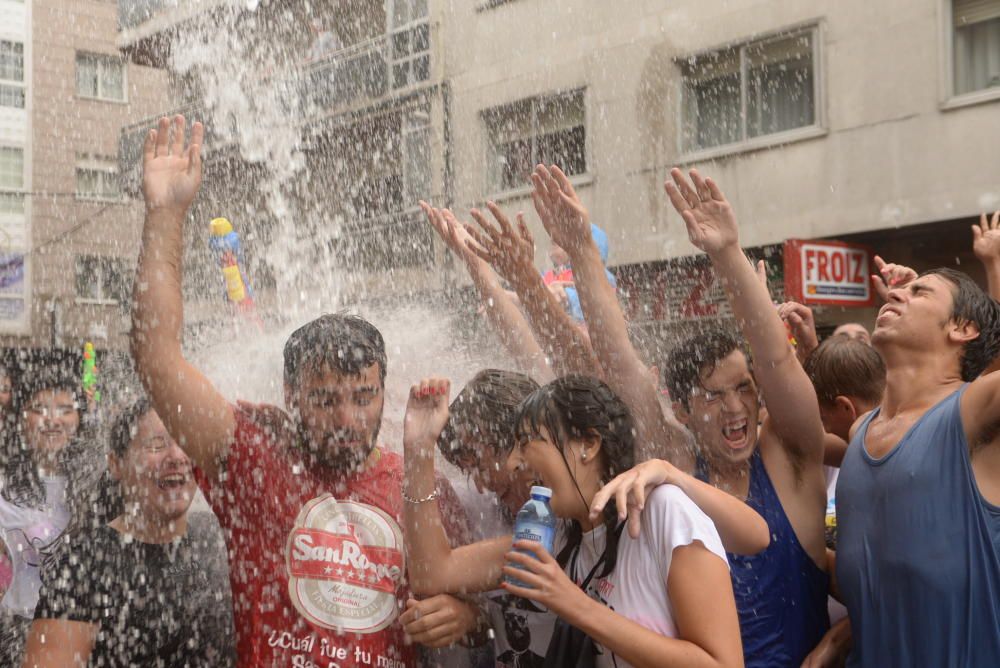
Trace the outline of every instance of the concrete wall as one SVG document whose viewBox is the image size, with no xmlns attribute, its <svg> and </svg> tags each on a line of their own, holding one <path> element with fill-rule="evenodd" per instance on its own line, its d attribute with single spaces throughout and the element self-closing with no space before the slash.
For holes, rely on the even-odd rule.
<svg viewBox="0 0 1000 668">
<path fill-rule="evenodd" d="M 594 219 L 611 234 L 611 265 L 634 263 L 693 253 L 679 217 L 671 211 L 661 188 L 671 165 L 696 166 L 715 177 L 735 205 L 743 223 L 743 245 L 758 246 L 793 237 L 822 237 L 963 217 L 1000 204 L 997 145 L 1000 134 L 1000 95 L 977 104 L 946 110 L 948 0 L 843 0 L 834 4 L 817 0 L 740 0 L 711 4 L 695 0 L 612 2 L 517 0 L 491 9 L 475 9 L 476 2 L 444 2 L 439 5 L 446 74 L 453 91 L 455 199 L 462 208 L 489 195 L 483 166 L 486 143 L 480 111 L 508 102 L 561 89 L 586 87 L 588 174 L 578 180 Z M 816 23 L 820 30 L 820 109 L 823 133 L 784 145 L 691 162 L 680 152 L 678 134 L 681 77 L 675 59 L 803 23 Z M 532 209 L 520 192 L 503 195 L 509 210 Z M 538 249 L 539 263 L 547 246 L 543 240 Z"/>
</svg>

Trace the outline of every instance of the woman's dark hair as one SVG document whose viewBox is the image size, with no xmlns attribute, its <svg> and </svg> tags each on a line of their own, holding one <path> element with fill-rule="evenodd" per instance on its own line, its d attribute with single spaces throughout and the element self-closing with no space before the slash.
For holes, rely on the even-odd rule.
<svg viewBox="0 0 1000 668">
<path fill-rule="evenodd" d="M 87 437 L 84 419 L 86 403 L 78 371 L 78 357 L 68 352 L 57 351 L 48 353 L 40 359 L 27 361 L 14 390 L 13 408 L 16 418 L 11 436 L 11 455 L 4 469 L 2 497 L 18 506 L 37 507 L 44 503 L 44 491 L 34 458 L 34 454 L 23 440 L 23 433 L 26 410 L 36 395 L 45 391 L 64 391 L 72 395 L 80 420 L 78 432 L 58 455 L 60 467 L 68 478 L 67 498 L 72 502 L 86 476 L 92 476 L 93 472 L 89 460 L 92 454 L 93 439 Z"/>
<path fill-rule="evenodd" d="M 953 286 L 953 307 L 951 317 L 956 322 L 968 322 L 974 324 L 979 331 L 979 336 L 964 345 L 960 361 L 962 381 L 970 382 L 976 379 L 1000 353 L 1000 305 L 976 283 L 964 273 L 948 268 L 937 268 L 922 273 L 921 276 L 934 275 L 938 276 Z"/>
<path fill-rule="evenodd" d="M 474 445 L 462 441 L 459 436 L 464 432 L 476 438 L 476 444 L 487 446 L 498 459 L 505 458 L 516 444 L 514 433 L 519 409 L 523 401 L 539 388 L 539 384 L 525 374 L 495 369 L 487 369 L 479 372 L 465 386 L 451 403 L 449 419 L 438 440 L 438 448 L 446 460 L 457 467 L 462 468 L 461 461 L 471 456 L 478 459 L 479 454 Z"/>
<path fill-rule="evenodd" d="M 516 422 L 515 435 L 518 443 L 541 436 L 541 429 L 545 429 L 562 455 L 568 471 L 572 475 L 565 452 L 568 439 L 586 439 L 598 436 L 601 440 L 602 477 L 607 482 L 634 466 L 635 426 L 631 414 L 620 398 L 602 381 L 588 376 L 570 375 L 555 380 L 531 394 L 522 405 Z M 618 535 L 615 530 L 618 523 L 618 512 L 612 500 L 604 509 L 604 523 L 607 529 L 604 570 L 598 577 L 604 577 L 613 572 L 617 559 Z M 565 567 L 573 552 L 582 542 L 582 526 L 572 519 L 566 545 L 556 558 L 559 564 Z M 586 506 L 586 500 L 577 486 L 582 501 Z"/>
</svg>

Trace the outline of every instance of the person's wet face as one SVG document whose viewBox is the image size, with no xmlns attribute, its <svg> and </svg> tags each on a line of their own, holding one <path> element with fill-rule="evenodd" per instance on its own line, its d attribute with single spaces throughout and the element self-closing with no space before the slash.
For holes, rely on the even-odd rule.
<svg viewBox="0 0 1000 668">
<path fill-rule="evenodd" d="M 23 415 L 25 443 L 37 461 L 47 461 L 52 464 L 58 455 L 70 442 L 77 432 L 80 422 L 80 416 L 74 395 L 71 391 L 60 389 L 47 389 L 34 393 L 25 407 Z"/>
<path fill-rule="evenodd" d="M 930 274 L 921 277 L 900 288 L 890 290 L 887 303 L 879 310 L 871 343 L 877 347 L 883 343 L 891 341 L 904 342 L 908 345 L 922 347 L 943 345 L 947 339 L 947 326 L 951 322 L 954 305 L 954 288 L 948 281 L 934 274 Z"/>
<path fill-rule="evenodd" d="M 711 367 L 703 370 L 700 376 L 701 386 L 694 388 L 686 409 L 680 401 L 675 404 L 677 416 L 691 431 L 703 455 L 717 465 L 728 468 L 742 465 L 748 460 L 756 445 L 759 407 L 758 392 L 745 355 L 740 350 L 734 350 Z"/>
<path fill-rule="evenodd" d="M 303 371 L 299 386 L 287 396 L 289 405 L 299 418 L 300 430 L 304 444 L 319 463 L 339 473 L 350 473 L 366 461 L 376 444 L 381 422 L 384 403 L 384 390 L 380 377 L 379 365 L 375 362 L 357 374 L 346 374 L 327 365 L 316 371 Z"/>
<path fill-rule="evenodd" d="M 110 455 L 109 460 L 109 470 L 121 484 L 126 505 L 138 508 L 138 514 L 146 522 L 159 527 L 165 527 L 183 517 L 188 510 L 195 494 L 196 486 L 190 460 L 170 436 L 158 415 L 150 409 L 139 419 L 135 433 L 126 452 L 121 456 Z"/>
<path fill-rule="evenodd" d="M 871 337 L 867 329 L 862 325 L 858 323 L 846 323 L 837 327 L 833 332 L 833 336 L 842 335 L 869 345 L 871 344 Z"/>
<path fill-rule="evenodd" d="M 551 506 L 555 514 L 561 518 L 574 519 L 588 518 L 589 512 L 589 502 L 585 490 L 600 488 L 600 469 L 602 465 L 598 458 L 599 447 L 579 439 L 567 439 L 563 452 L 545 428 L 541 427 L 538 434 L 528 438 L 514 449 L 508 459 L 513 478 L 519 484 L 527 484 L 530 492 L 530 484 L 541 484 L 552 490 Z M 585 463 L 579 458 L 584 451 L 588 452 L 589 461 Z"/>
<path fill-rule="evenodd" d="M 463 451 L 456 456 L 456 462 L 461 471 L 471 478 L 480 494 L 487 491 L 492 493 L 511 515 L 515 514 L 530 496 L 530 481 L 519 480 L 513 476 L 514 470 L 508 466 L 509 457 L 503 457 L 499 455 L 495 446 L 477 441 L 474 435 L 470 434 L 465 430 L 459 430 L 459 437 L 464 446 Z"/>
</svg>

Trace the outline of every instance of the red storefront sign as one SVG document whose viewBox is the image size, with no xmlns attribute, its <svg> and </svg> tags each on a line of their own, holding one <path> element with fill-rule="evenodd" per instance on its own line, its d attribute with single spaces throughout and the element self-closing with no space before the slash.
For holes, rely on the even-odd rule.
<svg viewBox="0 0 1000 668">
<path fill-rule="evenodd" d="M 791 300 L 806 304 L 866 307 L 875 305 L 874 295 L 870 281 L 873 266 L 871 249 L 866 246 L 835 241 L 791 240 L 784 241 L 783 256 L 786 295 Z"/>
</svg>

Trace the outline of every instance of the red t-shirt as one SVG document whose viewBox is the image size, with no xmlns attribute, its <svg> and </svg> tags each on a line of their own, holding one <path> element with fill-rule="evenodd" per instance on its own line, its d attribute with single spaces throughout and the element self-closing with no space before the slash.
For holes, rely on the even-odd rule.
<svg viewBox="0 0 1000 668">
<path fill-rule="evenodd" d="M 402 457 L 382 450 L 379 460 L 369 469 L 348 479 L 338 479 L 325 470 L 308 470 L 286 437 L 278 437 L 242 409 L 235 409 L 236 434 L 218 481 L 197 472 L 198 481 L 226 533 L 240 666 L 315 668 L 399 668 L 416 665 L 417 649 L 406 643 L 397 619 L 409 595 L 402 529 Z M 450 537 L 462 539 L 464 517 L 452 488 L 439 478 L 440 510 Z"/>
</svg>

